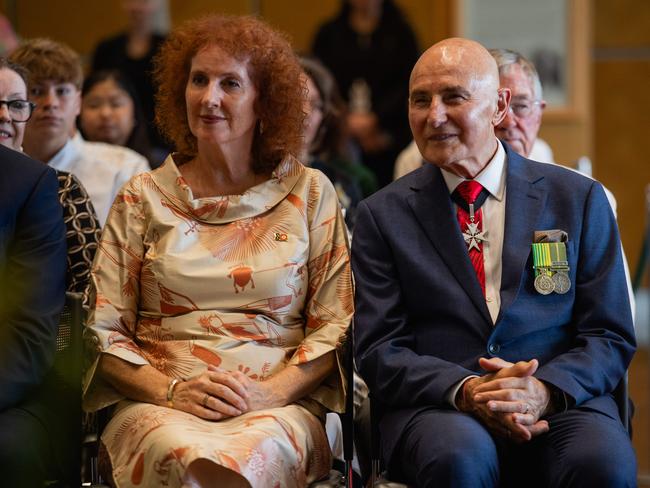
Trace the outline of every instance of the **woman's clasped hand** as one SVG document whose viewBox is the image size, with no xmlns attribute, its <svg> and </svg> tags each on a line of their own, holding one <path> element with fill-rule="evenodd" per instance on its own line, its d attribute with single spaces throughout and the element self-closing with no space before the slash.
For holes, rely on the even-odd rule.
<svg viewBox="0 0 650 488">
<path fill-rule="evenodd" d="M 238 416 L 250 410 L 248 403 L 249 393 L 241 380 L 242 373 L 231 373 L 220 368 L 210 366 L 206 371 L 177 385 L 174 394 L 174 408 L 182 410 L 207 420 L 220 420 L 224 418 Z"/>
<path fill-rule="evenodd" d="M 278 395 L 273 395 L 273 389 L 268 386 L 269 382 L 254 381 L 243 373 L 239 371 L 228 371 L 210 364 L 206 371 L 177 385 L 174 392 L 173 399 L 174 408 L 188 412 L 207 420 L 220 420 L 225 418 L 238 416 L 246 412 L 282 406 Z"/>
</svg>

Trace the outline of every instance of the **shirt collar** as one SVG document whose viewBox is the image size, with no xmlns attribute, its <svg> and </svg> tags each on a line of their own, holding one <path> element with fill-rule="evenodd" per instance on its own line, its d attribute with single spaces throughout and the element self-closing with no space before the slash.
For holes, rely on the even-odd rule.
<svg viewBox="0 0 650 488">
<path fill-rule="evenodd" d="M 46 163 L 53 168 L 62 171 L 70 171 L 79 153 L 79 149 L 78 145 L 74 143 L 72 139 L 68 139 L 67 143 Z"/>
<path fill-rule="evenodd" d="M 71 139 L 71 140 L 75 145 L 80 146 L 85 142 L 85 140 L 81 134 L 79 130 L 76 130 L 74 135 Z"/>
<path fill-rule="evenodd" d="M 502 143 L 497 139 L 497 149 L 494 155 L 488 163 L 478 175 L 473 179 L 478 182 L 495 198 L 499 201 L 503 199 L 505 187 L 505 176 L 506 154 Z M 452 193 L 461 182 L 465 181 L 465 179 L 442 168 L 441 169 L 442 174 L 450 194 Z"/>
</svg>

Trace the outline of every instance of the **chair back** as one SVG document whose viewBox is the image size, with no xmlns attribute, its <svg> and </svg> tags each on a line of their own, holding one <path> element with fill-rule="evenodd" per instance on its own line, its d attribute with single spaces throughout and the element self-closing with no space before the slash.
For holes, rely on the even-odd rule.
<svg viewBox="0 0 650 488">
<path fill-rule="evenodd" d="M 81 390 L 83 351 L 82 340 L 82 333 L 84 314 L 81 294 L 68 292 L 63 310 L 60 316 L 56 344 L 56 348 L 53 367 L 46 379 L 43 387 L 48 393 L 48 403 L 59 419 L 67 438 L 60 441 L 66 452 L 60 453 L 63 460 L 63 470 L 59 484 L 75 487 L 80 486 L 81 452 L 81 430 L 82 426 L 81 405 Z M 59 447 L 55 438 L 55 446 Z"/>
<path fill-rule="evenodd" d="M 345 343 L 343 347 L 343 366 L 347 374 L 346 379 L 346 398 L 345 411 L 339 414 L 342 428 L 344 468 L 344 474 L 334 469 L 330 471 L 330 475 L 328 479 L 316 481 L 308 486 L 311 488 L 353 488 L 354 474 L 353 468 L 354 446 L 354 373 L 353 350 L 353 341 L 352 324 L 347 333 Z"/>
</svg>

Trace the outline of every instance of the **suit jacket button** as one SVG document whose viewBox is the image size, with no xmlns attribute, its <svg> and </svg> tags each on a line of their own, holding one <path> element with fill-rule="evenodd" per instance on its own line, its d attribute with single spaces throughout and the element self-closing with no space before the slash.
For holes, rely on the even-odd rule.
<svg viewBox="0 0 650 488">
<path fill-rule="evenodd" d="M 499 353 L 500 349 L 500 345 L 498 344 L 493 344 L 495 343 L 488 345 L 488 349 L 489 353 L 494 355 Z"/>
</svg>

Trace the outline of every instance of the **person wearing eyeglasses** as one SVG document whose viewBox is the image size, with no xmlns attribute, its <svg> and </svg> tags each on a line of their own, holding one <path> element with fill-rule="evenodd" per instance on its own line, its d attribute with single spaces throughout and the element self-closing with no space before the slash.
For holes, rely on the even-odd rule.
<svg viewBox="0 0 650 488">
<path fill-rule="evenodd" d="M 80 89 L 83 77 L 81 62 L 77 53 L 64 44 L 44 38 L 25 41 L 8 57 L 9 61 L 22 65 L 29 71 L 28 100 L 36 104 L 36 108 L 25 129 L 24 150 L 26 154 L 56 169 L 74 174 L 84 185 L 93 203 L 99 222 L 103 225 L 118 191 L 132 176 L 148 170 L 149 166 L 145 157 L 127 148 L 103 143 L 85 141 L 78 132 L 74 137 L 76 119 L 80 111 L 81 98 Z"/>
<path fill-rule="evenodd" d="M 24 133 L 24 124 L 31 116 L 34 105 L 30 102 L 26 100 L 26 87 L 25 82 L 21 75 L 9 66 L 6 61 L 0 59 L 0 104 L 0 144 L 18 151 L 23 151 L 21 146 Z"/>
<path fill-rule="evenodd" d="M 489 49 L 490 54 L 496 59 L 499 70 L 500 85 L 511 90 L 512 96 L 509 110 L 502 122 L 497 126 L 495 131 L 499 139 L 507 143 L 519 154 L 530 159 L 543 162 L 554 163 L 553 155 L 549 146 L 544 142 L 539 142 L 538 135 L 546 102 L 543 98 L 542 86 L 534 64 L 518 52 L 506 49 Z"/>
<path fill-rule="evenodd" d="M 533 160 L 548 163 L 555 163 L 552 150 L 548 143 L 542 139 L 537 137 L 541 124 L 543 111 L 546 106 L 546 102 L 543 98 L 541 82 L 533 64 L 521 54 L 511 50 L 503 49 L 489 49 L 490 53 L 497 61 L 501 86 L 512 90 L 513 94 L 510 105 L 508 114 L 495 130 L 498 138 L 507 143 L 519 154 Z M 397 157 L 394 170 L 394 180 L 418 168 L 423 164 L 423 160 L 414 141 Z"/>
<path fill-rule="evenodd" d="M 58 199 L 64 210 L 63 218 L 66 225 L 67 259 L 66 291 L 81 293 L 86 297 L 91 267 L 100 237 L 100 225 L 90 198 L 80 181 L 72 174 L 64 171 L 56 170 L 58 182 Z M 28 72 L 24 67 L 0 58 L 0 144 L 21 153 L 26 124 L 30 119 L 36 104 L 27 100 L 27 84 Z"/>
<path fill-rule="evenodd" d="M 42 386 L 53 360 L 59 314 L 63 306 L 66 246 L 61 206 L 57 198 L 57 178 L 54 170 L 20 153 L 25 123 L 29 119 L 33 106 L 26 98 L 26 87 L 22 70 L 0 57 L 0 432 L 0 468 L 3 486 L 43 486 L 44 478 L 56 478 L 62 452 L 54 452 L 51 439 L 66 434 L 56 430 L 60 425 L 60 415 L 41 401 L 49 395 Z"/>
</svg>

